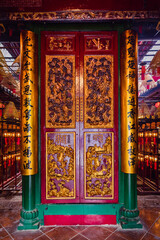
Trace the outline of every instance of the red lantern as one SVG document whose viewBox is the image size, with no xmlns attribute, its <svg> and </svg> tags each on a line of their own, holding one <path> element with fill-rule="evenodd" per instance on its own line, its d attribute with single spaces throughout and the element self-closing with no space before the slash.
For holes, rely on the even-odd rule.
<svg viewBox="0 0 160 240">
<path fill-rule="evenodd" d="M 156 71 L 155 68 L 152 68 L 152 74 L 153 76 L 156 75 Z"/>
<path fill-rule="evenodd" d="M 7 158 L 5 157 L 3 157 L 3 165 L 6 170 Z"/>
<path fill-rule="evenodd" d="M 5 134 L 3 135 L 4 137 L 6 147 L 8 144 L 8 137 L 7 139 L 8 135 L 7 133 L 3 133 Z"/>
<path fill-rule="evenodd" d="M 17 136 L 17 145 L 20 145 L 20 133 L 18 133 Z"/>
<path fill-rule="evenodd" d="M 141 169 L 143 170 L 144 169 L 143 162 L 141 162 Z"/>
<path fill-rule="evenodd" d="M 156 102 L 155 105 L 156 109 L 157 108 L 160 106 L 160 102 Z"/>
<path fill-rule="evenodd" d="M 157 74 L 159 77 L 160 73 L 160 66 L 158 66 L 157 69 Z"/>
<path fill-rule="evenodd" d="M 155 160 L 154 165 L 154 170 L 157 170 L 157 162 Z"/>
<path fill-rule="evenodd" d="M 142 67 L 141 80 L 145 80 L 145 66 L 142 66 Z"/>
</svg>

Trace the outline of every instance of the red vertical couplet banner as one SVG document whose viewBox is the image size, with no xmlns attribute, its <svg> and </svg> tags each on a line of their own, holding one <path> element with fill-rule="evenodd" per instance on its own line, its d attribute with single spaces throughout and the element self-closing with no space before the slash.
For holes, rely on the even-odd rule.
<svg viewBox="0 0 160 240">
<path fill-rule="evenodd" d="M 28 31 L 22 31 L 20 40 L 21 54 L 21 134 L 22 138 L 21 155 L 21 169 L 22 175 L 33 175 L 37 173 L 37 160 L 38 154 L 37 156 L 38 146 L 38 90 L 37 67 L 37 60 L 36 55 L 37 57 L 36 46 L 36 37 L 34 32 Z"/>
</svg>

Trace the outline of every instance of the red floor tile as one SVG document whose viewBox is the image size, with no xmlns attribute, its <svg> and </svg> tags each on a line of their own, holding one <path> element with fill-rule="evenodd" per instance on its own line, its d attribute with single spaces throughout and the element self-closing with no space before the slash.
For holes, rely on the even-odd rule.
<svg viewBox="0 0 160 240">
<path fill-rule="evenodd" d="M 160 217 L 153 225 L 149 231 L 149 233 L 151 233 L 156 236 L 160 238 Z"/>
<path fill-rule="evenodd" d="M 148 233 L 141 239 L 144 240 L 160 240 L 160 238 L 153 235 L 149 233 Z"/>
<path fill-rule="evenodd" d="M 122 237 L 119 236 L 114 233 L 110 235 L 107 239 L 108 240 L 126 240 L 126 238 Z"/>
<path fill-rule="evenodd" d="M 46 233 L 46 235 L 50 237 L 51 239 L 58 240 L 68 240 L 74 236 L 77 235 L 77 232 L 72 229 L 69 227 L 58 227 Z"/>
<path fill-rule="evenodd" d="M 47 237 L 48 236 L 44 234 L 39 237 L 35 239 L 37 240 L 49 240 L 51 238 Z"/>
<path fill-rule="evenodd" d="M 43 232 L 46 233 L 54 229 L 55 229 L 55 227 L 49 226 L 43 226 L 39 229 Z"/>
<path fill-rule="evenodd" d="M 21 230 L 22 231 L 17 231 L 12 233 L 11 236 L 16 240 L 32 240 L 41 236 L 42 235 L 44 234 L 39 230 L 29 230 L 25 231 Z"/>
<path fill-rule="evenodd" d="M 91 240 L 103 240 L 107 238 L 108 236 L 112 234 L 112 232 L 108 230 L 103 227 L 97 226 L 91 226 L 93 227 L 89 227 L 81 233 L 84 236 Z"/>
<path fill-rule="evenodd" d="M 144 209 L 140 211 L 140 216 L 141 222 L 144 228 L 147 230 L 149 229 L 159 216 L 159 212 L 157 212 L 151 209 Z"/>
<path fill-rule="evenodd" d="M 122 230 L 120 227 L 118 230 L 114 232 L 115 234 L 116 235 L 122 238 L 124 238 L 128 240 L 139 240 L 145 235 L 146 231 L 142 229 L 138 229 L 126 230 Z"/>
<path fill-rule="evenodd" d="M 3 240 L 12 240 L 13 238 L 12 239 L 9 235 L 5 237 L 4 236 Z"/>
<path fill-rule="evenodd" d="M 88 240 L 88 239 L 80 234 L 77 235 L 70 240 Z"/>
<path fill-rule="evenodd" d="M 0 239 L 1 239 L 8 235 L 7 231 L 2 227 L 0 227 Z"/>
<path fill-rule="evenodd" d="M 83 231 L 88 227 L 86 226 L 79 226 L 75 225 L 77 226 L 69 226 L 78 233 L 82 232 Z"/>
</svg>

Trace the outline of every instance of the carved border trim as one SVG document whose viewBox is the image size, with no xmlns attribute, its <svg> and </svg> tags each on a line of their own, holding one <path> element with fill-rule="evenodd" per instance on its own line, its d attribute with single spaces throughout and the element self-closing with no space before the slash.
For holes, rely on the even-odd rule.
<svg viewBox="0 0 160 240">
<path fill-rule="evenodd" d="M 144 19 L 159 18 L 160 16 L 160 15 L 159 11 L 99 11 L 79 10 L 73 10 L 71 11 L 67 11 L 47 12 L 18 12 L 10 13 L 9 15 L 9 19 L 12 20 L 23 20 L 28 21 L 26 20 L 43 21 L 64 20 L 92 20 L 107 20 L 118 19 L 116 20 L 123 19 Z"/>
</svg>

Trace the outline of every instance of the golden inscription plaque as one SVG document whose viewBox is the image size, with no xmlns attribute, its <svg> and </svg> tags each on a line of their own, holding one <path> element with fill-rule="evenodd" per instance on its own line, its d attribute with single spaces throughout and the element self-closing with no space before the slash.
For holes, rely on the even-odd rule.
<svg viewBox="0 0 160 240">
<path fill-rule="evenodd" d="M 53 55 L 51 56 L 47 55 L 46 58 L 46 128 L 75 128 L 75 56 L 69 55 L 61 56 Z"/>
<path fill-rule="evenodd" d="M 47 132 L 46 135 L 46 190 L 46 199 L 75 199 L 75 144 L 75 133 L 73 132 L 51 132 Z"/>
<path fill-rule="evenodd" d="M 84 141 L 85 145 L 84 152 L 85 159 L 84 176 L 85 199 L 113 199 L 114 197 L 114 133 L 110 132 L 86 132 L 84 135 Z"/>
<path fill-rule="evenodd" d="M 32 175 L 37 173 L 37 167 L 38 157 L 37 153 L 38 145 L 38 89 L 37 66 L 37 58 L 36 45 L 37 43 L 35 33 L 28 31 L 22 31 L 20 36 L 21 58 L 21 134 L 22 138 L 21 139 L 22 143 L 21 154 L 21 169 L 22 175 Z"/>
<path fill-rule="evenodd" d="M 88 55 L 84 57 L 84 81 L 85 79 L 84 88 L 85 93 L 84 98 L 84 124 L 85 128 L 113 128 L 114 124 L 113 119 L 114 112 L 113 105 L 114 107 L 113 100 L 113 78 L 114 80 L 113 71 L 113 55 Z"/>
<path fill-rule="evenodd" d="M 137 101 L 137 92 L 138 86 L 137 88 L 138 83 L 137 78 L 137 52 L 138 42 L 137 34 L 132 30 L 127 30 L 122 34 L 121 45 L 121 117 L 121 148 L 122 170 L 125 173 L 136 173 L 137 163 L 137 136 L 138 132 L 137 125 L 138 109 L 137 111 L 138 106 Z"/>
</svg>

